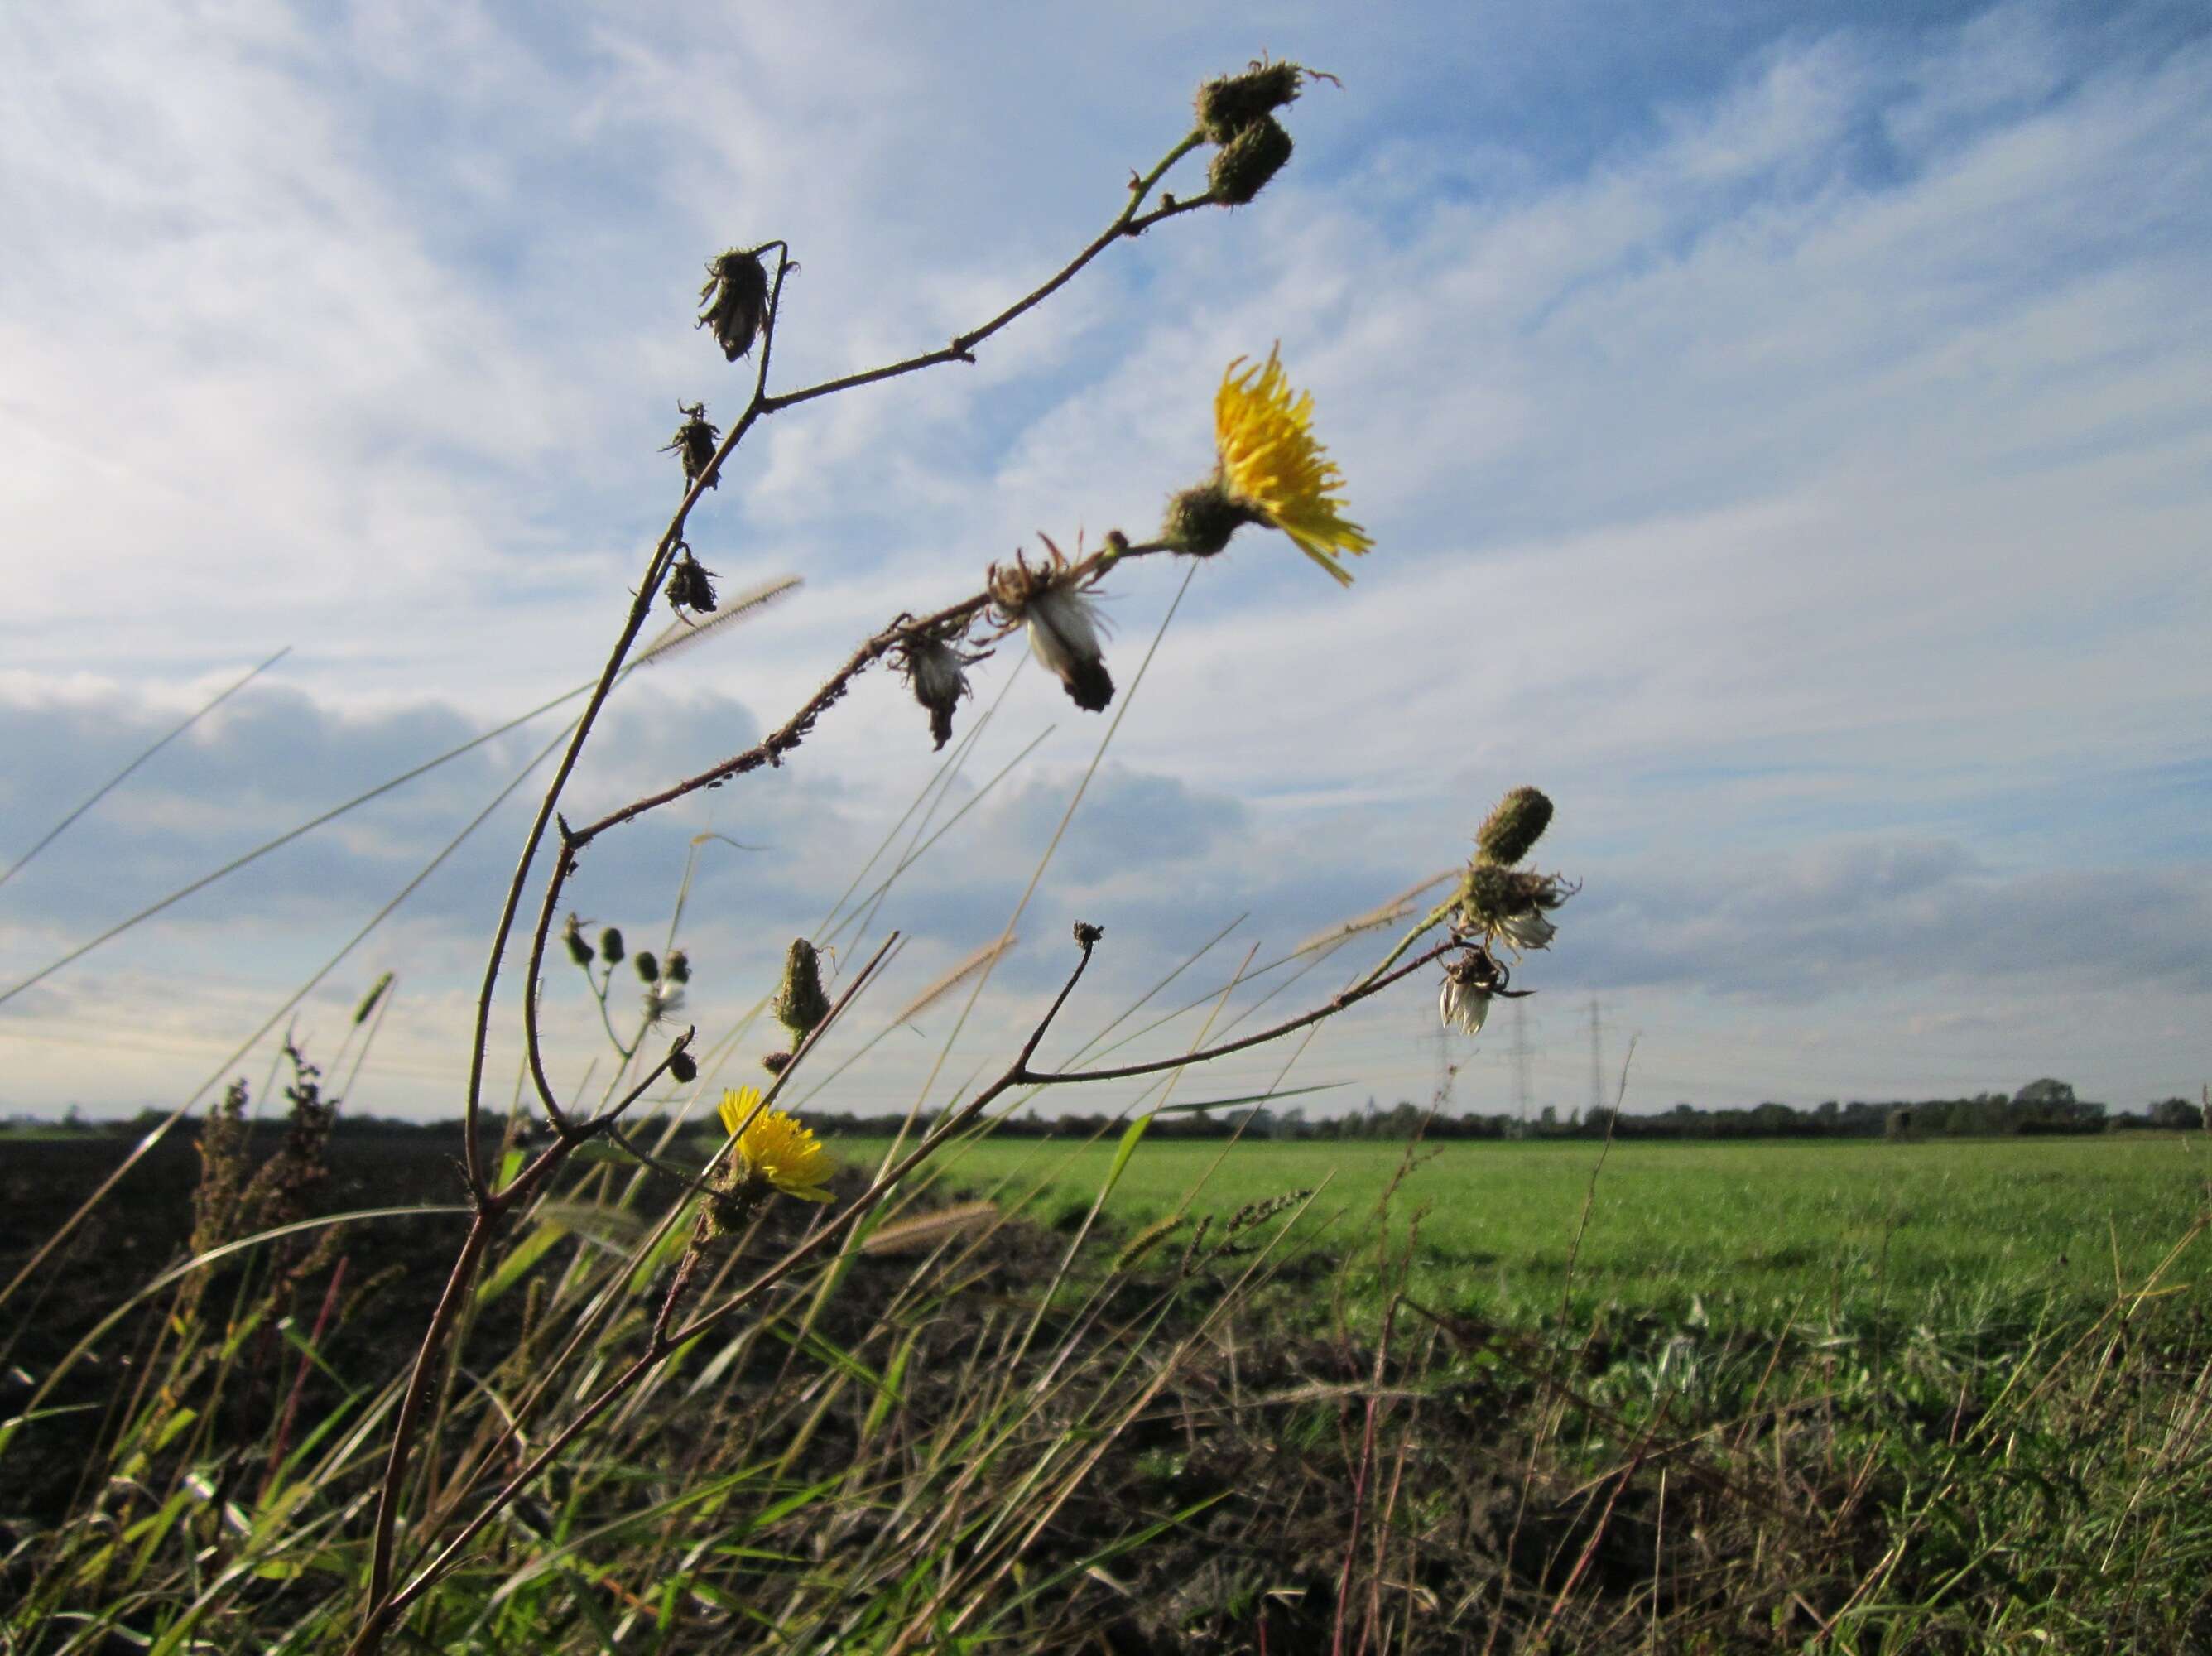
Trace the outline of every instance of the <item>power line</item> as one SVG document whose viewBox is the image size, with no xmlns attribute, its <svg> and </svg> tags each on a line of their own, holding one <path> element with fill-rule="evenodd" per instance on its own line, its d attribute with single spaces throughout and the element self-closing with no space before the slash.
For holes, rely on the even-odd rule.
<svg viewBox="0 0 2212 1656">
<path fill-rule="evenodd" d="M 1525 1004 L 1518 1000 L 1512 1002 L 1513 1021 L 1512 1040 L 1506 1053 L 1513 1066 L 1516 1115 L 1524 1133 L 1528 1123 L 1532 1089 L 1532 1062 L 1534 1050 L 1528 1043 Z"/>
</svg>

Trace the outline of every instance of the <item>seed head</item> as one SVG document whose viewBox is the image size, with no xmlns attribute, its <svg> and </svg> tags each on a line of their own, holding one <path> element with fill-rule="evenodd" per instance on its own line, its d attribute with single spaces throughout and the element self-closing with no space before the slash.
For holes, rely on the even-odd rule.
<svg viewBox="0 0 2212 1656">
<path fill-rule="evenodd" d="M 678 453 L 687 484 L 695 482 L 707 470 L 716 451 L 720 434 L 720 429 L 707 421 L 704 403 L 679 405 L 679 411 L 688 417 L 661 451 Z M 719 475 L 710 482 L 708 487 L 719 487 Z"/>
<path fill-rule="evenodd" d="M 769 286 L 767 271 L 757 253 L 732 247 L 708 263 L 708 280 L 699 295 L 705 307 L 696 326 L 709 327 L 728 361 L 733 362 L 748 352 L 764 320 Z"/>
<path fill-rule="evenodd" d="M 641 981 L 650 985 L 657 982 L 661 976 L 659 963 L 651 951 L 640 950 L 633 958 L 634 967 Z"/>
<path fill-rule="evenodd" d="M 680 611 L 686 608 L 700 613 L 714 612 L 718 603 L 711 571 L 698 563 L 688 548 L 672 566 L 664 591 L 672 606 Z"/>
<path fill-rule="evenodd" d="M 680 984 L 689 983 L 690 977 L 690 966 L 686 952 L 679 948 L 670 951 L 663 966 L 663 974 L 669 981 Z"/>
<path fill-rule="evenodd" d="M 909 637 L 902 647 L 902 667 L 915 699 L 928 713 L 935 747 L 941 751 L 951 735 L 953 713 L 961 699 L 972 693 L 965 669 L 971 658 L 963 655 L 945 639 L 925 634 Z"/>
</svg>

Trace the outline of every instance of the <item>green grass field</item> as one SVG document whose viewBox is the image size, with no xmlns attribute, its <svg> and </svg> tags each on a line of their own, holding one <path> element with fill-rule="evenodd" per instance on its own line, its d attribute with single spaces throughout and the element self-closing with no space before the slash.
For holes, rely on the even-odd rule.
<svg viewBox="0 0 2212 1656">
<path fill-rule="evenodd" d="M 2110 1301 L 2118 1282 L 2134 1288 L 2160 1263 L 2206 1202 L 2212 1148 L 2200 1135 L 1892 1142 L 1618 1143 L 1604 1156 L 1596 1142 L 1449 1142 L 1421 1148 L 1392 1206 L 1395 1222 L 1419 1215 L 1419 1242 L 1408 1291 L 1435 1306 L 1516 1319 L 1557 1310 L 1570 1283 L 1577 1312 L 1607 1303 L 1680 1315 L 1701 1304 L 1714 1320 L 1768 1323 L 1792 1312 L 1962 1323 L 2057 1299 L 2077 1306 Z M 1297 1234 L 1310 1245 L 1353 1259 L 1353 1294 L 1376 1279 L 1358 1259 L 1376 1254 L 1377 1204 L 1405 1157 L 1404 1145 L 1382 1142 L 1147 1142 L 1141 1144 L 1108 1202 L 1107 1215 L 1127 1233 L 1182 1207 L 1224 1220 L 1243 1203 L 1307 1188 L 1317 1192 Z M 1114 1144 L 1007 1139 L 978 1142 L 949 1158 L 943 1175 L 951 1188 L 992 1195 L 1052 1224 L 1086 1209 L 1111 1166 Z M 881 1145 L 847 1139 L 836 1148 L 858 1160 L 881 1155 Z M 2193 1258 L 2183 1259 L 2173 1282 L 2194 1283 Z"/>
</svg>

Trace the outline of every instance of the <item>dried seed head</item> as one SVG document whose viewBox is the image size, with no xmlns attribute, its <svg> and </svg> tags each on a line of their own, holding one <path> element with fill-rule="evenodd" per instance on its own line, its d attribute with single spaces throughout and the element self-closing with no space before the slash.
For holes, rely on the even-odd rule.
<svg viewBox="0 0 2212 1656">
<path fill-rule="evenodd" d="M 1103 937 L 1103 928 L 1092 922 L 1077 921 L 1073 927 L 1073 938 L 1079 947 L 1087 951 L 1093 947 Z"/>
<path fill-rule="evenodd" d="M 1288 131 L 1270 115 L 1243 128 L 1216 151 L 1209 168 L 1209 186 L 1216 201 L 1232 206 L 1249 204 L 1290 160 L 1294 145 Z"/>
<path fill-rule="evenodd" d="M 951 735 L 953 713 L 960 699 L 972 693 L 965 669 L 969 660 L 943 638 L 924 635 L 909 637 L 902 647 L 902 666 L 916 701 L 928 711 L 935 748 L 942 750 Z"/>
<path fill-rule="evenodd" d="M 708 263 L 708 280 L 700 292 L 705 307 L 696 326 L 709 327 L 729 362 L 734 362 L 749 350 L 764 320 L 769 286 L 767 271 L 756 253 L 731 248 Z"/>
<path fill-rule="evenodd" d="M 641 979 L 648 985 L 654 983 L 661 976 L 659 961 L 651 951 L 640 950 L 633 958 L 634 967 Z"/>
<path fill-rule="evenodd" d="M 1486 953 L 1479 948 L 1470 950 L 1446 965 L 1439 996 L 1439 1014 L 1446 1028 L 1455 1027 L 1470 1035 L 1478 1034 L 1485 1024 L 1492 998 L 1504 984 L 1504 973 Z"/>
<path fill-rule="evenodd" d="M 663 975 L 671 982 L 680 984 L 689 983 L 690 977 L 690 966 L 686 951 L 678 948 L 670 952 L 664 964 Z"/>
<path fill-rule="evenodd" d="M 1181 552 L 1207 557 L 1221 551 L 1238 527 L 1265 521 L 1251 507 L 1231 496 L 1218 472 L 1210 481 L 1182 491 L 1171 497 L 1164 521 L 1161 538 Z"/>
<path fill-rule="evenodd" d="M 1079 709 L 1099 712 L 1110 703 L 1115 685 L 1103 663 L 1100 634 L 1104 625 L 1073 564 L 1048 537 L 1042 537 L 1049 554 L 1049 562 L 1033 569 L 1018 552 L 1012 566 L 992 565 L 986 580 L 995 614 L 1006 626 L 1024 626 L 1034 655 L 1058 677 Z"/>
<path fill-rule="evenodd" d="M 1476 837 L 1479 861 L 1509 868 L 1525 861 L 1546 830 L 1553 816 L 1553 805 L 1547 796 L 1534 787 L 1522 786 L 1509 791 L 1482 824 Z"/>
<path fill-rule="evenodd" d="M 718 601 L 712 581 L 713 572 L 699 563 L 688 549 L 672 566 L 664 591 L 672 606 L 702 613 L 714 612 Z"/>
<path fill-rule="evenodd" d="M 625 952 L 623 936 L 618 928 L 610 926 L 603 930 L 599 941 L 599 954 L 609 965 L 619 965 L 624 958 Z"/>
<path fill-rule="evenodd" d="M 1298 98 L 1302 80 L 1309 72 L 1295 63 L 1255 60 L 1243 74 L 1218 77 L 1202 83 L 1195 97 L 1196 121 L 1208 140 L 1218 145 L 1229 143 L 1240 131 Z"/>
<path fill-rule="evenodd" d="M 827 1015 L 830 1007 L 821 981 L 819 957 L 815 947 L 806 938 L 795 939 L 788 949 L 784 976 L 773 1009 L 776 1017 L 793 1034 L 795 1041 L 803 1041 Z"/>
<path fill-rule="evenodd" d="M 705 472 L 714 458 L 720 435 L 720 429 L 707 422 L 704 403 L 678 405 L 687 418 L 661 451 L 678 454 L 687 484 L 694 483 Z M 720 479 L 717 476 L 708 486 L 718 488 Z"/>
<path fill-rule="evenodd" d="M 647 985 L 641 998 L 641 1008 L 644 1020 L 648 1026 L 659 1023 L 679 1009 L 684 1003 L 684 993 L 682 988 L 656 979 Z"/>
</svg>

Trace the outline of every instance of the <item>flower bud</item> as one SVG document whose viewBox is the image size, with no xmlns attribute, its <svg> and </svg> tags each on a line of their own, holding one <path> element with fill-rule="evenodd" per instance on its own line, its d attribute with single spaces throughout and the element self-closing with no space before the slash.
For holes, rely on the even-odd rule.
<svg viewBox="0 0 2212 1656">
<path fill-rule="evenodd" d="M 756 253 L 731 248 L 708 263 L 709 279 L 701 290 L 700 299 L 706 306 L 696 326 L 710 327 L 727 361 L 733 362 L 749 350 L 765 318 L 769 285 L 767 271 Z"/>
<path fill-rule="evenodd" d="M 1225 146 L 1240 132 L 1297 99 L 1305 70 L 1294 62 L 1254 62 L 1243 74 L 1218 77 L 1202 83 L 1195 98 L 1196 119 L 1208 142 Z"/>
<path fill-rule="evenodd" d="M 679 1048 L 671 1053 L 668 1066 L 669 1075 L 679 1084 L 689 1084 L 696 1080 L 698 1072 L 696 1062 L 687 1050 Z"/>
<path fill-rule="evenodd" d="M 818 953 L 810 941 L 799 937 L 790 945 L 783 979 L 773 1008 L 776 1019 L 792 1032 L 795 1041 L 803 1041 L 827 1015 L 830 1006 L 822 986 Z"/>
<path fill-rule="evenodd" d="M 1546 795 L 1534 787 L 1521 786 L 1508 792 L 1482 824 L 1476 837 L 1479 857 L 1483 861 L 1509 868 L 1524 861 L 1547 827 L 1553 814 L 1553 804 Z"/>
<path fill-rule="evenodd" d="M 794 1054 L 789 1051 L 775 1051 L 764 1056 L 762 1060 L 763 1067 L 772 1075 L 780 1075 L 789 1065 Z"/>
<path fill-rule="evenodd" d="M 634 967 L 641 979 L 648 985 L 654 983 L 661 976 L 659 964 L 652 952 L 641 950 L 633 958 Z"/>
<path fill-rule="evenodd" d="M 592 944 L 583 935 L 580 920 L 572 912 L 568 916 L 562 930 L 563 941 L 574 963 L 580 967 L 590 967 L 595 958 Z"/>
<path fill-rule="evenodd" d="M 712 580 L 713 572 L 699 563 L 688 550 L 672 566 L 665 590 L 672 606 L 680 610 L 688 608 L 699 612 L 713 612 L 718 602 Z"/>
<path fill-rule="evenodd" d="M 1180 492 L 1171 498 L 1162 527 L 1161 539 L 1181 552 L 1199 557 L 1211 557 L 1223 550 L 1238 527 L 1263 521 L 1260 514 L 1230 495 L 1219 473 L 1207 482 Z"/>
<path fill-rule="evenodd" d="M 1294 143 L 1287 131 L 1270 115 L 1243 129 L 1216 151 L 1209 168 L 1209 186 L 1214 199 L 1231 206 L 1249 204 L 1291 158 Z"/>
<path fill-rule="evenodd" d="M 669 981 L 680 984 L 688 983 L 690 977 L 690 968 L 687 953 L 680 948 L 670 952 L 664 965 L 663 974 Z"/>
<path fill-rule="evenodd" d="M 610 926 L 603 930 L 599 941 L 599 952 L 602 959 L 610 965 L 619 965 L 625 956 L 623 940 L 618 928 Z"/>
</svg>

